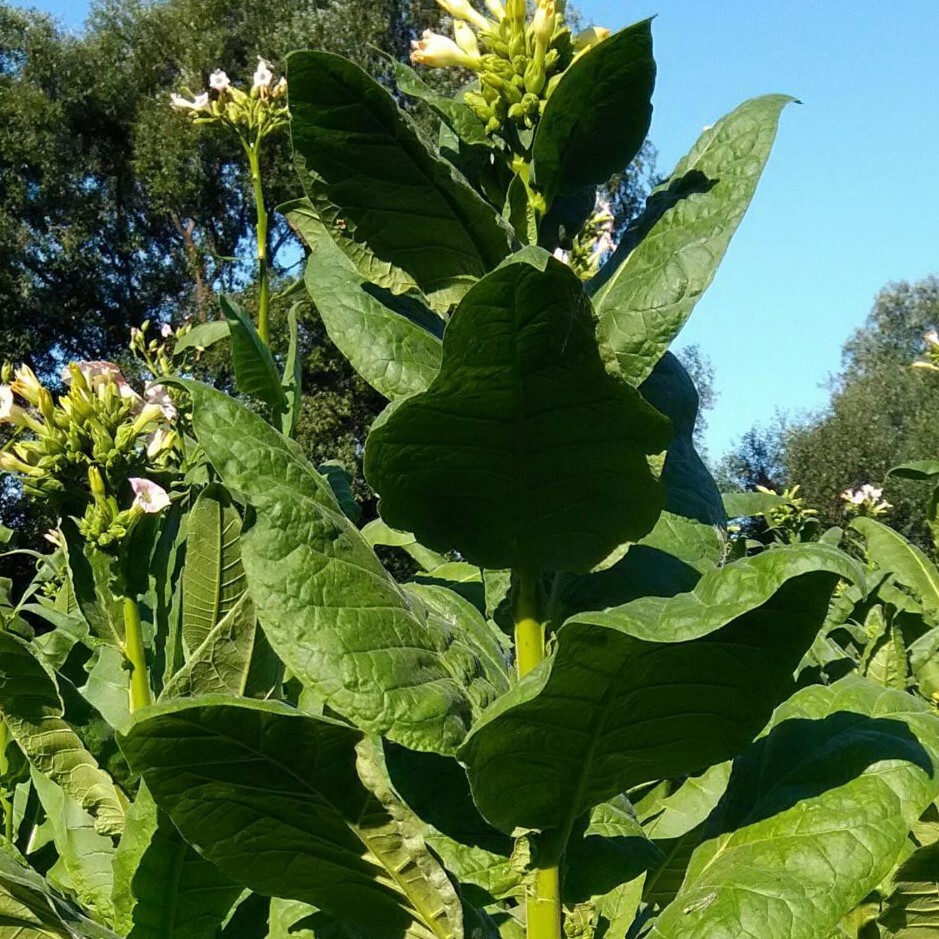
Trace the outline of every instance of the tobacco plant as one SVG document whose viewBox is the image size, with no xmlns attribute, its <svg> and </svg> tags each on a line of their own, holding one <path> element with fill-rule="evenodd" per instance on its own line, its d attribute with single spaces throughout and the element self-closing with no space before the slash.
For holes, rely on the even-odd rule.
<svg viewBox="0 0 939 939">
<path fill-rule="evenodd" d="M 692 443 L 698 395 L 669 347 L 709 283 L 753 195 L 789 98 L 778 94 L 750 100 L 706 130 L 610 252 L 596 190 L 635 157 L 648 132 L 654 76 L 650 23 L 571 36 L 561 4 L 541 0 L 531 21 L 521 0 L 486 0 L 487 17 L 462 0 L 440 0 L 456 22 L 454 40 L 427 33 L 414 49 L 418 64 L 469 69 L 475 78 L 455 99 L 439 96 L 408 65 L 395 65 L 400 93 L 419 97 L 442 119 L 438 141 L 425 141 L 391 92 L 349 61 L 327 52 L 294 52 L 286 68 L 291 135 L 304 195 L 283 209 L 310 249 L 305 283 L 335 345 L 389 403 L 365 442 L 364 467 L 382 516 L 358 529 L 354 501 L 335 475 L 318 471 L 290 438 L 295 365 L 280 370 L 246 313 L 224 301 L 245 402 L 180 375 L 170 380 L 186 406 L 187 469 L 134 566 L 152 706 L 129 709 L 119 634 L 107 653 L 112 581 L 99 577 L 73 539 L 64 555 L 67 572 L 37 603 L 56 629 L 36 638 L 0 631 L 0 707 L 9 739 L 2 774 L 7 833 L 0 856 L 0 927 L 14 936 L 449 939 L 604 937 L 811 939 L 871 935 L 864 904 L 909 854 L 921 869 L 901 868 L 913 888 L 929 881 L 931 858 L 915 854 L 938 792 L 939 721 L 928 701 L 853 664 L 836 675 L 816 659 L 840 597 L 871 595 L 864 566 L 834 544 L 788 541 L 751 554 L 730 548 L 722 499 Z M 376 546 L 407 550 L 420 572 L 400 584 L 381 566 Z M 897 900 L 875 928 L 911 936 L 906 907 Z M 85 649 L 112 661 L 96 678 L 77 686 Z"/>
</svg>

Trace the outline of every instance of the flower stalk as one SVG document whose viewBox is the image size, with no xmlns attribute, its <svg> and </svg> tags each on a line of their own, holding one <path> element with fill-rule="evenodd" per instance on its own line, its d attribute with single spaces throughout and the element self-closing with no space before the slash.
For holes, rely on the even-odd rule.
<svg viewBox="0 0 939 939">
<path fill-rule="evenodd" d="M 124 653 L 131 670 L 129 689 L 129 705 L 131 714 L 151 704 L 152 699 L 146 662 L 139 607 L 136 597 L 124 596 L 122 600 L 124 623 Z"/>
</svg>

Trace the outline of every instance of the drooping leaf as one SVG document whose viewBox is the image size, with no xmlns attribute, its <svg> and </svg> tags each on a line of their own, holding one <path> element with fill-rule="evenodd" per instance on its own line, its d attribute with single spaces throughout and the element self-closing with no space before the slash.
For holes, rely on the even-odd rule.
<svg viewBox="0 0 939 939">
<path fill-rule="evenodd" d="M 308 262 L 305 277 L 307 288 L 331 339 L 360 375 L 381 394 L 390 399 L 404 397 L 426 389 L 440 368 L 440 340 L 432 331 L 436 319 L 438 330 L 442 323 L 435 315 L 424 309 L 418 301 L 381 295 L 380 289 L 365 281 L 331 238 L 326 236 L 321 239 Z"/>
<path fill-rule="evenodd" d="M 115 857 L 114 865 L 116 925 L 128 939 L 215 939 L 218 929 L 243 889 L 187 843 L 165 813 L 158 809 L 146 786 L 142 785 L 136 799 L 127 816 L 127 825 Z"/>
<path fill-rule="evenodd" d="M 901 851 L 911 826 L 939 791 L 939 723 L 926 706 L 905 693 L 881 688 L 857 678 L 846 679 L 831 687 L 815 686 L 804 689 L 778 709 L 766 733 L 735 762 L 727 794 L 710 822 L 706 841 L 694 852 L 684 884 L 651 933 L 653 939 L 733 939 L 748 934 L 767 939 L 814 939 L 831 934 L 842 918 L 885 878 Z"/>
<path fill-rule="evenodd" d="M 220 296 L 220 305 L 229 327 L 232 345 L 232 360 L 237 388 L 239 393 L 251 396 L 265 403 L 273 415 L 279 415 L 286 409 L 286 400 L 280 376 L 269 348 L 261 339 L 253 322 L 245 310 L 231 298 Z"/>
<path fill-rule="evenodd" d="M 867 542 L 869 558 L 878 567 L 891 573 L 897 581 L 910 589 L 921 603 L 934 623 L 939 621 L 939 571 L 920 549 L 905 539 L 902 535 L 875 519 L 861 517 L 853 520 L 850 527 L 859 532 Z"/>
<path fill-rule="evenodd" d="M 335 460 L 330 460 L 316 466 L 317 472 L 325 478 L 329 484 L 337 501 L 346 517 L 356 525 L 361 515 L 361 508 L 356 500 L 353 485 L 354 477 L 341 461 Z"/>
<path fill-rule="evenodd" d="M 242 536 L 242 553 L 250 592 L 265 632 L 276 654 L 317 698 L 370 733 L 384 734 L 415 749 L 453 750 L 468 729 L 473 709 L 489 702 L 494 692 L 483 678 L 470 650 L 441 623 L 424 615 L 383 568 L 370 547 L 342 513 L 329 486 L 292 443 L 226 395 L 195 383 L 188 384 L 194 407 L 194 433 L 226 484 L 242 493 L 256 511 L 253 526 Z"/>
<path fill-rule="evenodd" d="M 100 834 L 117 835 L 123 828 L 124 812 L 121 797 L 109 775 L 103 770 L 72 729 L 63 719 L 63 706 L 54 680 L 32 653 L 27 643 L 0 630 L 0 710 L 11 735 L 34 768 L 62 787 L 66 794 L 80 804 L 95 820 L 95 827 Z"/>
<path fill-rule="evenodd" d="M 729 243 L 750 202 L 770 152 L 782 108 L 794 99 L 781 95 L 772 95 L 749 100 L 704 132 L 687 156 L 680 160 L 669 180 L 653 193 L 644 212 L 591 285 L 599 323 L 598 336 L 625 379 L 636 386 L 643 381 L 685 323 L 698 299 L 710 284 Z"/>
<path fill-rule="evenodd" d="M 92 912 L 100 922 L 110 922 L 113 915 L 112 891 L 114 846 L 111 837 L 97 832 L 93 818 L 73 799 L 69 798 L 61 787 L 33 769 L 31 778 L 50 824 L 59 858 L 47 876 L 51 881 L 60 867 L 66 881 L 56 885 L 72 894 L 82 907 Z"/>
<path fill-rule="evenodd" d="M 133 768 L 141 772 L 157 804 L 167 811 L 184 836 L 233 879 L 261 894 L 306 901 L 348 923 L 361 926 L 375 939 L 430 936 L 440 939 L 462 939 L 458 900 L 446 876 L 420 844 L 412 842 L 396 811 L 362 784 L 356 771 L 356 745 L 363 739 L 360 732 L 342 723 L 306 715 L 280 703 L 207 698 L 196 703 L 161 705 L 143 714 L 120 743 Z"/>
<path fill-rule="evenodd" d="M 497 265 L 509 253 L 509 232 L 495 213 L 448 162 L 434 155 L 387 91 L 356 65 L 340 56 L 323 52 L 296 52 L 287 59 L 292 142 L 306 185 L 321 189 L 354 240 L 365 244 L 376 257 L 409 273 L 423 293 L 441 308 L 457 301 L 470 284 Z"/>
<path fill-rule="evenodd" d="M 591 48 L 576 59 L 552 92 L 536 130 L 533 146 L 534 181 L 550 202 L 558 193 L 569 194 L 588 186 L 598 186 L 627 167 L 639 151 L 648 132 L 652 114 L 651 99 L 656 71 L 652 51 L 651 19 L 622 30 Z"/>
<path fill-rule="evenodd" d="M 210 633 L 221 620 L 231 612 L 245 591 L 246 585 L 239 541 L 242 527 L 240 514 L 223 486 L 212 485 L 199 494 L 189 515 L 186 562 L 183 572 L 183 591 L 182 630 L 185 649 L 190 655 L 205 642 Z"/>
<path fill-rule="evenodd" d="M 273 654 L 269 649 L 258 622 L 254 604 L 245 592 L 234 606 L 214 627 L 200 646 L 192 652 L 186 664 L 168 683 L 161 694 L 161 700 L 210 694 L 229 694 L 233 696 L 264 697 L 275 685 L 280 670 Z"/>
<path fill-rule="evenodd" d="M 432 551 L 420 544 L 412 533 L 398 531 L 389 527 L 381 518 L 375 518 L 362 528 L 362 534 L 371 546 L 381 545 L 401 548 L 406 553 L 427 572 L 447 563 L 447 558 L 442 554 Z"/>
<path fill-rule="evenodd" d="M 878 921 L 888 930 L 889 936 L 895 939 L 929 939 L 939 934 L 939 841 L 916 849 L 892 876 L 892 888 L 883 905 L 884 909 Z"/>
<path fill-rule="evenodd" d="M 298 304 L 293 304 L 288 313 L 289 343 L 282 380 L 285 403 L 285 410 L 282 418 L 281 429 L 285 436 L 292 438 L 295 434 L 302 400 L 302 359 L 299 346 Z"/>
<path fill-rule="evenodd" d="M 630 388 L 607 374 L 598 355 L 590 310 L 579 281 L 569 268 L 539 249 L 528 249 L 480 282 L 465 297 L 446 328 L 441 369 L 428 391 L 405 400 L 368 436 L 364 464 L 366 477 L 379 494 L 381 515 L 391 527 L 413 532 L 419 541 L 438 551 L 457 549 L 466 560 L 490 569 L 523 568 L 529 571 L 587 570 L 621 542 L 647 534 L 662 504 L 661 488 L 651 472 L 645 455 L 663 450 L 668 441 L 669 423 Z"/>
<path fill-rule="evenodd" d="M 841 552 L 826 546 L 797 545 L 747 558 L 705 574 L 692 592 L 669 598 L 645 597 L 606 612 L 578 614 L 557 632 L 557 652 L 488 709 L 461 747 L 460 758 L 466 763 L 475 801 L 491 823 L 503 830 L 562 828 L 594 805 L 641 783 L 693 773 L 738 754 L 761 728 L 776 705 L 793 686 L 792 674 L 823 623 L 832 591 L 840 577 L 862 578 L 855 564 Z"/>
<path fill-rule="evenodd" d="M 490 148 L 495 145 L 493 139 L 485 133 L 485 125 L 480 119 L 460 98 L 441 94 L 432 88 L 408 65 L 400 61 L 394 60 L 392 65 L 397 86 L 401 93 L 424 100 L 443 122 L 463 141 L 468 144 Z"/>
<path fill-rule="evenodd" d="M 66 542 L 69 572 L 78 608 L 94 634 L 100 639 L 118 648 L 123 648 L 123 618 L 119 600 L 115 598 L 113 559 L 108 555 L 87 544 L 79 534 L 72 519 L 63 519 L 60 527 Z"/>
<path fill-rule="evenodd" d="M 229 322 L 222 320 L 196 324 L 189 332 L 176 342 L 173 353 L 179 353 L 187 349 L 206 349 L 230 335 Z"/>
<path fill-rule="evenodd" d="M 893 467 L 888 471 L 887 476 L 921 481 L 935 480 L 939 475 L 939 461 L 933 460 L 920 460 L 906 463 Z"/>
<path fill-rule="evenodd" d="M 6 839 L 0 839 L 0 919 L 5 935 L 13 939 L 119 939 L 116 934 L 88 918 L 52 889 L 39 874 L 27 865 Z"/>
</svg>

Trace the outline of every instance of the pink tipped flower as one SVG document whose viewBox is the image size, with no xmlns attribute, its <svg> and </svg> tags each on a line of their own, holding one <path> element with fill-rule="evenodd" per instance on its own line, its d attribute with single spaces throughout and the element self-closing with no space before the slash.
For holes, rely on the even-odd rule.
<svg viewBox="0 0 939 939">
<path fill-rule="evenodd" d="M 156 514 L 163 511 L 170 506 L 170 499 L 166 491 L 159 485 L 149 480 L 142 478 L 130 478 L 129 482 L 134 493 L 135 497 L 131 508 L 136 508 L 147 514 Z"/>
<path fill-rule="evenodd" d="M 227 90 L 231 84 L 230 80 L 225 71 L 221 69 L 216 69 L 211 75 L 209 81 L 210 88 L 221 93 Z"/>
<path fill-rule="evenodd" d="M 457 45 L 455 41 L 447 37 L 437 34 L 430 30 L 425 30 L 420 40 L 413 40 L 411 44 L 412 49 L 410 58 L 413 62 L 433 67 L 463 67 L 474 70 L 479 64 L 481 58 L 469 55 Z"/>
<path fill-rule="evenodd" d="M 165 385 L 157 383 L 149 386 L 145 392 L 145 399 L 148 404 L 158 407 L 166 420 L 171 421 L 175 419 L 177 414 L 177 410 L 170 394 Z"/>
</svg>

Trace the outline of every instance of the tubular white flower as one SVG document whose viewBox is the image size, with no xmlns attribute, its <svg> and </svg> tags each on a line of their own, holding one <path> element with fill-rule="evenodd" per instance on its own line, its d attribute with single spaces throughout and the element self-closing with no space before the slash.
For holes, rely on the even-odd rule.
<svg viewBox="0 0 939 939">
<path fill-rule="evenodd" d="M 12 388 L 7 383 L 0 386 L 0 423 L 19 423 L 22 412 L 22 408 L 16 405 Z"/>
<path fill-rule="evenodd" d="M 547 48 L 554 33 L 556 8 L 552 0 L 539 4 L 536 10 L 530 27 L 531 33 L 536 42 L 543 48 Z"/>
<path fill-rule="evenodd" d="M 161 486 L 147 479 L 131 477 L 129 481 L 135 496 L 132 507 L 138 509 L 147 514 L 157 514 L 170 506 L 170 499 L 167 493 Z"/>
<path fill-rule="evenodd" d="M 174 402 L 168 390 L 165 385 L 157 383 L 149 386 L 145 392 L 145 399 L 149 405 L 155 406 L 159 408 L 162 415 L 166 420 L 172 420 L 176 418 L 177 412 Z"/>
<path fill-rule="evenodd" d="M 26 365 L 22 363 L 14 372 L 12 385 L 13 391 L 33 405 L 38 404 L 43 387 L 34 372 Z"/>
<path fill-rule="evenodd" d="M 259 56 L 258 59 L 258 65 L 253 77 L 253 87 L 256 89 L 268 89 L 273 80 L 273 74 L 271 66 L 264 58 Z"/>
<path fill-rule="evenodd" d="M 475 34 L 470 26 L 464 21 L 460 20 L 456 20 L 453 25 L 454 31 L 454 37 L 457 44 L 465 53 L 475 58 L 480 57 L 480 51 Z"/>
<path fill-rule="evenodd" d="M 223 92 L 229 89 L 231 84 L 230 80 L 225 71 L 221 69 L 216 69 L 211 75 L 209 81 L 210 88 L 219 92 Z"/>
<path fill-rule="evenodd" d="M 182 111 L 201 111 L 206 110 L 209 106 L 209 97 L 207 92 L 203 92 L 196 96 L 192 101 L 178 94 L 171 94 L 171 105 L 174 109 Z"/>
<path fill-rule="evenodd" d="M 412 41 L 411 60 L 416 63 L 434 67 L 448 67 L 453 66 L 474 69 L 479 65 L 480 58 L 469 55 L 464 51 L 452 40 L 429 30 L 425 30 L 421 39 Z"/>
<path fill-rule="evenodd" d="M 490 25 L 484 16 L 480 13 L 466 0 L 437 0 L 438 5 L 446 12 L 455 19 L 465 20 L 471 23 L 477 28 L 483 30 L 488 29 Z"/>
<path fill-rule="evenodd" d="M 554 250 L 553 255 L 555 258 L 563 263 L 568 264 L 569 262 L 569 252 L 559 247 Z"/>
<path fill-rule="evenodd" d="M 925 333 L 923 337 L 926 343 L 931 346 L 939 346 L 939 332 L 935 329 L 930 329 Z"/>
<path fill-rule="evenodd" d="M 148 459 L 154 459 L 165 451 L 171 449 L 176 439 L 176 432 L 162 428 L 158 428 L 149 434 L 146 439 L 147 447 L 146 452 Z"/>
<path fill-rule="evenodd" d="M 172 326 L 168 323 L 164 323 L 161 327 L 161 337 L 165 339 L 171 337 L 174 332 Z"/>
</svg>

